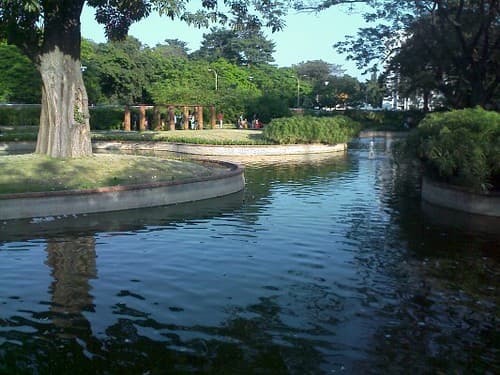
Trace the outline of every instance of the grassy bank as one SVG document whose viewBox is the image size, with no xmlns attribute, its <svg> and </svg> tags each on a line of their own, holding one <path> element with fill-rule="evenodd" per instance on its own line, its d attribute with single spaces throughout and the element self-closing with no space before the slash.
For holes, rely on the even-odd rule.
<svg viewBox="0 0 500 375">
<path fill-rule="evenodd" d="M 133 131 L 129 132 L 121 131 L 92 131 L 92 139 L 96 141 L 156 141 L 198 144 L 235 145 L 253 145 L 272 144 L 264 139 L 261 130 L 235 129 L 207 129 L 205 130 L 186 130 L 164 131 L 147 131 L 141 132 Z M 1 127 L 0 142 L 31 141 L 36 141 L 38 132 L 38 127 Z"/>
<path fill-rule="evenodd" d="M 67 190 L 76 189 L 85 189 L 126 184 L 134 184 L 164 181 L 174 181 L 197 177 L 207 176 L 216 173 L 216 169 L 207 167 L 193 162 L 132 155 L 98 154 L 88 158 L 70 159 L 55 159 L 33 154 L 22 155 L 0 156 L 0 194 L 14 193 Z"/>
<path fill-rule="evenodd" d="M 235 145 L 253 145 L 270 144 L 270 142 L 265 140 L 260 130 L 238 129 L 208 129 L 204 130 L 186 130 L 164 131 L 127 132 L 121 131 L 92 131 L 92 140 L 113 141 L 154 141 L 173 142 L 197 144 Z"/>
</svg>

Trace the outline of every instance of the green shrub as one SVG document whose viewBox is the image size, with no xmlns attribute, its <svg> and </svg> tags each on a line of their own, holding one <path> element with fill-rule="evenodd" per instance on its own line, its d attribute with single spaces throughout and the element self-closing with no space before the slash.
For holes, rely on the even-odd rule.
<svg viewBox="0 0 500 375">
<path fill-rule="evenodd" d="M 0 126 L 39 126 L 40 114 L 40 105 L 32 104 L 34 105 L 0 105 Z"/>
<path fill-rule="evenodd" d="M 498 190 L 500 186 L 500 113 L 476 108 L 472 109 L 457 110 L 444 113 L 435 113 L 427 115 L 422 121 L 414 133 L 407 139 L 404 147 L 414 153 L 423 163 L 426 174 L 441 181 L 479 191 Z"/>
<path fill-rule="evenodd" d="M 90 119 L 90 124 L 91 130 L 117 130 L 122 128 L 123 121 L 124 117 L 124 106 L 101 106 L 97 107 L 89 107 Z"/>
<path fill-rule="evenodd" d="M 351 138 L 359 133 L 360 127 L 359 123 L 345 116 L 337 116 L 329 118 L 323 117 L 301 116 L 295 116 L 293 117 L 273 119 L 264 129 L 263 136 L 270 141 L 281 144 L 312 143 L 319 143 L 334 144 L 347 142 Z"/>
</svg>

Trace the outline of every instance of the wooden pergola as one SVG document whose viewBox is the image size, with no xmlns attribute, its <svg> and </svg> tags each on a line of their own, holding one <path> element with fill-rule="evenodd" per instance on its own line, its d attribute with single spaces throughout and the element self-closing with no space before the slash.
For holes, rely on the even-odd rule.
<svg viewBox="0 0 500 375">
<path fill-rule="evenodd" d="M 182 129 L 187 130 L 189 129 L 190 112 L 195 115 L 195 120 L 197 124 L 197 129 L 203 129 L 203 110 L 204 106 L 195 104 L 188 105 L 184 104 L 174 104 L 152 105 L 141 104 L 137 105 L 126 105 L 124 112 L 124 120 L 123 122 L 125 131 L 131 131 L 131 108 L 139 108 L 139 120 L 138 127 L 139 131 L 146 131 L 146 109 L 153 109 L 153 119 L 152 130 L 175 130 L 175 110 L 181 107 L 183 116 Z M 214 105 L 210 105 L 210 128 L 214 129 L 216 125 L 216 113 Z M 162 108 L 167 108 L 168 110 L 167 114 L 168 128 L 162 123 L 160 109 Z"/>
</svg>

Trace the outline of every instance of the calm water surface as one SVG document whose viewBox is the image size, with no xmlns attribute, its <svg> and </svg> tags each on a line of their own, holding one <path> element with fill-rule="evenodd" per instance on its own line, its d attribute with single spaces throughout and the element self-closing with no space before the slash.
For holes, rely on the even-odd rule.
<svg viewBox="0 0 500 375">
<path fill-rule="evenodd" d="M 378 139 L 376 157 L 370 160 L 366 143 L 353 144 L 348 155 L 283 163 L 247 163 L 245 193 L 199 203 L 107 214 L 8 222 L 0 223 L 0 373 L 55 374 L 149 374 L 192 373 L 235 374 L 500 374 L 499 285 L 500 267 L 500 221 L 469 217 L 420 204 L 418 177 L 413 166 L 397 166 Z"/>
</svg>

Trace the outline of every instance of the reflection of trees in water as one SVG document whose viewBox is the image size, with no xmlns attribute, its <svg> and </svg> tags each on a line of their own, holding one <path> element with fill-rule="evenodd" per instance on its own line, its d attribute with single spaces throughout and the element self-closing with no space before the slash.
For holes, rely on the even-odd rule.
<svg viewBox="0 0 500 375">
<path fill-rule="evenodd" d="M 93 311 L 93 298 L 89 281 L 97 277 L 95 240 L 93 236 L 77 237 L 68 236 L 47 239 L 47 257 L 46 264 L 50 267 L 53 280 L 49 289 L 51 296 L 50 311 L 42 312 L 31 312 L 31 318 L 11 317 L 8 322 L 0 322 L 1 326 L 11 327 L 6 335 L 11 341 L 0 346 L 0 374 L 23 373 L 67 373 L 71 369 L 71 373 L 89 373 L 80 368 L 80 364 L 86 361 L 85 352 L 86 348 L 101 345 L 92 336 L 90 324 L 83 314 L 84 311 Z M 22 345 L 12 344 L 12 340 L 23 343 Z M 14 328 L 17 324 L 22 328 L 18 331 Z"/>
<path fill-rule="evenodd" d="M 25 219 L 0 222 L 0 232 L 2 236 L 2 240 L 17 241 L 43 237 L 62 237 L 71 235 L 78 237 L 85 235 L 92 236 L 97 232 L 117 232 L 143 230 L 148 227 L 164 227 L 195 219 L 209 219 L 231 213 L 241 207 L 243 199 L 243 192 L 238 192 L 227 196 L 199 201 L 173 205 L 121 211 L 60 217 L 56 219 L 50 217 L 45 220 L 37 220 Z"/>
<path fill-rule="evenodd" d="M 303 191 L 311 187 L 315 187 L 326 184 L 330 181 L 341 177 L 346 173 L 353 168 L 352 161 L 343 154 L 336 156 L 332 156 L 328 158 L 323 157 L 317 159 L 313 158 L 300 162 L 277 162 L 273 164 L 260 164 L 256 163 L 246 166 L 245 173 L 246 186 L 245 195 L 245 216 L 241 218 L 250 224 L 258 219 L 257 213 L 268 204 L 272 189 L 277 185 L 283 186 L 285 185 L 294 186 Z"/>
<path fill-rule="evenodd" d="M 298 163 L 290 162 L 275 163 L 270 165 L 249 164 L 244 171 L 247 178 L 247 183 L 252 184 L 252 192 L 262 192 L 264 196 L 271 187 L 277 183 L 285 184 L 290 183 L 299 186 L 304 187 L 321 184 L 326 180 L 338 177 L 339 175 L 348 171 L 352 168 L 352 161 L 344 155 L 331 157 L 326 159 L 312 160 L 305 162 Z"/>
<path fill-rule="evenodd" d="M 88 323 L 81 313 L 85 311 L 93 311 L 93 298 L 90 292 L 91 287 L 88 281 L 97 277 L 95 241 L 93 236 L 86 237 L 67 237 L 47 240 L 47 259 L 46 264 L 51 267 L 53 280 L 50 290 L 52 297 L 51 310 L 53 314 L 53 323 L 64 332 L 75 328 L 88 329 Z"/>
<path fill-rule="evenodd" d="M 383 197 L 382 208 L 389 216 L 383 221 L 377 221 L 367 206 L 366 211 L 351 215 L 348 235 L 357 245 L 355 258 L 363 278 L 367 300 L 373 299 L 375 307 L 368 306 L 371 317 L 382 323 L 372 338 L 371 349 L 366 360 L 358 365 L 358 370 L 369 373 L 403 373 L 422 374 L 439 372 L 480 374 L 500 372 L 500 364 L 494 359 L 498 357 L 500 336 L 497 328 L 500 324 L 499 297 L 496 292 L 500 271 L 498 253 L 491 250 L 500 248 L 500 240 L 497 236 L 444 226 L 437 220 L 430 221 L 422 210 L 419 197 L 418 170 L 412 164 L 400 165 L 394 170 L 392 164 L 382 164 L 377 172 L 377 181 Z M 384 291 L 378 283 L 382 279 L 386 279 Z"/>
<path fill-rule="evenodd" d="M 315 333 L 287 326 L 280 318 L 281 308 L 272 298 L 261 298 L 257 304 L 232 310 L 230 317 L 218 327 L 195 326 L 191 327 L 165 324 L 151 319 L 147 314 L 135 311 L 135 319 L 120 318 L 116 324 L 107 328 L 106 350 L 94 358 L 92 366 L 110 371 L 125 371 L 133 373 L 185 373 L 238 374 L 253 374 L 257 373 L 276 374 L 319 374 L 323 355 L 317 347 L 325 344 L 318 340 L 305 338 Z M 138 333 L 146 328 L 155 330 L 162 339 L 154 340 Z M 182 339 L 183 336 L 197 336 L 193 339 Z"/>
<path fill-rule="evenodd" d="M 316 328 L 300 329 L 289 326 L 280 319 L 281 306 L 271 298 L 261 298 L 257 304 L 232 310 L 228 319 L 217 327 L 175 325 L 156 321 L 145 312 L 132 311 L 124 306 L 117 306 L 116 311 L 125 315 L 106 329 L 106 337 L 100 340 L 93 336 L 89 330 L 73 330 L 71 335 L 60 335 L 56 325 L 57 334 L 46 332 L 39 335 L 29 335 L 27 339 L 23 339 L 23 346 L 8 348 L 7 356 L 3 356 L 4 364 L 0 366 L 0 372 L 10 370 L 17 373 L 30 369 L 40 373 L 73 373 L 89 374 L 115 373 L 152 374 L 176 373 L 245 374 L 265 373 L 270 374 L 321 374 L 322 350 L 326 344 L 317 338 L 311 338 L 317 335 Z M 156 332 L 158 336 L 153 339 L 141 332 Z M 67 321 L 63 326 L 64 331 L 68 332 L 69 326 Z"/>
</svg>

